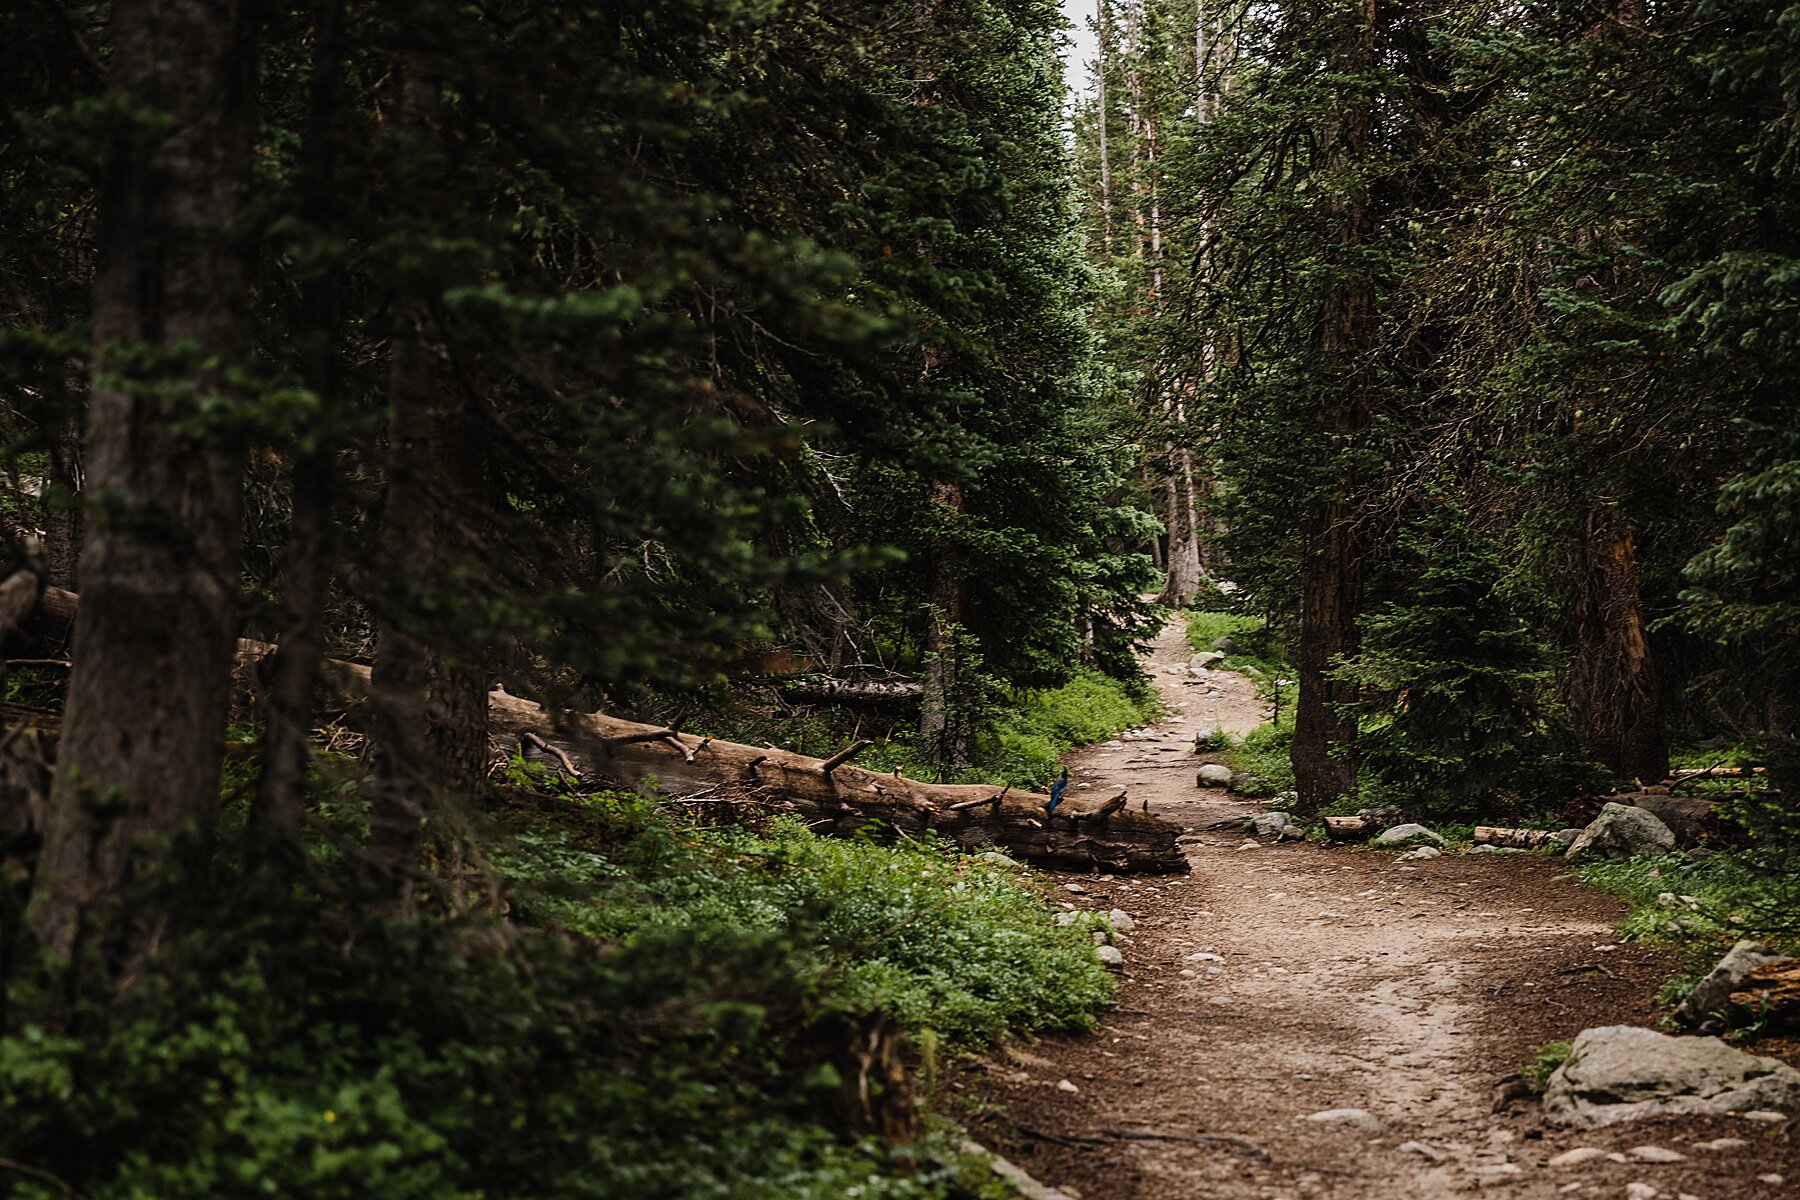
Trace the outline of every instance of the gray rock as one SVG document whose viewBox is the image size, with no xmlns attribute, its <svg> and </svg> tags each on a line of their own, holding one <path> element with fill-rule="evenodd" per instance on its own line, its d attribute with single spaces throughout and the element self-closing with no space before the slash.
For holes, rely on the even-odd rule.
<svg viewBox="0 0 1800 1200">
<path fill-rule="evenodd" d="M 1241 653 L 1240 649 L 1233 639 L 1228 636 L 1221 636 L 1212 643 L 1213 649 L 1226 656 L 1235 655 Z"/>
<path fill-rule="evenodd" d="M 1554 833 L 1547 840 L 1547 844 L 1553 843 L 1566 849 L 1570 845 L 1579 838 L 1583 830 L 1579 828 L 1569 828 Z"/>
<path fill-rule="evenodd" d="M 1225 659 L 1226 654 L 1216 650 L 1196 654 L 1190 661 L 1190 668 L 1196 668 L 1203 671 L 1214 667 Z"/>
<path fill-rule="evenodd" d="M 1568 1058 L 1549 1079 L 1543 1098 L 1544 1118 L 1554 1124 L 1592 1128 L 1638 1118 L 1669 1114 L 1721 1114 L 1740 1110 L 1800 1107 L 1800 1072 L 1775 1059 L 1746 1054 L 1715 1038 L 1673 1037 L 1645 1028 L 1621 1025 L 1587 1029 L 1575 1038 Z"/>
<path fill-rule="evenodd" d="M 1724 1012 L 1730 1007 L 1729 996 L 1753 969 L 1769 963 L 1788 961 L 1788 956 L 1777 954 L 1760 943 L 1747 939 L 1737 942 L 1698 984 L 1676 1011 L 1677 1018 L 1689 1023 L 1695 1023 L 1710 1015 Z"/>
<path fill-rule="evenodd" d="M 1367 807 L 1359 810 L 1353 815 L 1358 818 L 1376 824 L 1385 826 L 1406 823 L 1407 817 L 1401 809 L 1391 804 L 1375 807 Z"/>
<path fill-rule="evenodd" d="M 1396 1148 L 1401 1152 L 1416 1154 L 1434 1163 L 1440 1163 L 1446 1160 L 1447 1155 L 1442 1151 L 1428 1144 L 1416 1140 L 1403 1143 Z"/>
<path fill-rule="evenodd" d="M 1422 860 L 1434 859 L 1441 856 L 1441 851 L 1432 846 L 1427 845 L 1418 847 L 1400 856 L 1399 861 Z"/>
<path fill-rule="evenodd" d="M 1558 1168 L 1579 1165 L 1597 1159 L 1606 1157 L 1607 1152 L 1601 1148 L 1583 1146 L 1574 1148 L 1556 1155 L 1548 1160 L 1547 1165 Z"/>
<path fill-rule="evenodd" d="M 1407 823 L 1394 826 L 1383 831 L 1375 840 L 1375 845 L 1381 847 L 1401 846 L 1413 841 L 1425 841 L 1440 847 L 1445 844 L 1442 838 L 1424 826 L 1414 823 Z"/>
<path fill-rule="evenodd" d="M 1118 933 L 1128 933 L 1134 930 L 1136 925 L 1135 920 L 1121 909 L 1113 908 L 1108 915 L 1108 921 L 1112 929 Z"/>
<path fill-rule="evenodd" d="M 1012 870 L 1023 870 L 1023 865 L 1006 854 L 996 851 L 988 851 L 976 856 L 978 860 L 1003 869 Z"/>
<path fill-rule="evenodd" d="M 1472 854 L 1516 854 L 1526 852 L 1518 848 L 1497 846 L 1486 844 L 1472 846 L 1466 853 Z"/>
<path fill-rule="evenodd" d="M 1066 927 L 1082 923 L 1088 918 L 1088 914 L 1081 910 L 1067 910 L 1054 913 L 1054 923 L 1060 927 Z"/>
<path fill-rule="evenodd" d="M 1257 797 L 1267 794 L 1270 790 L 1267 784 L 1259 777 L 1251 773 L 1244 772 L 1233 775 L 1228 786 L 1229 790 L 1234 794 L 1247 797 Z"/>
<path fill-rule="evenodd" d="M 1230 768 L 1221 764 L 1210 763 L 1201 765 L 1197 773 L 1197 787 L 1228 787 L 1233 779 L 1233 773 Z"/>
<path fill-rule="evenodd" d="M 1358 1108 L 1338 1108 L 1313 1113 L 1299 1119 L 1318 1125 L 1348 1126 L 1370 1132 L 1379 1132 L 1382 1128 L 1382 1122 L 1366 1110 Z"/>
<path fill-rule="evenodd" d="M 1277 811 L 1268 811 L 1251 816 L 1246 823 L 1246 831 L 1259 836 L 1280 836 L 1285 829 L 1294 824 L 1294 819 L 1290 813 Z"/>
<path fill-rule="evenodd" d="M 1109 945 L 1095 946 L 1094 953 L 1096 960 L 1109 967 L 1118 967 L 1123 965 L 1123 956 L 1119 948 Z"/>
<path fill-rule="evenodd" d="M 1305 827 L 1297 820 L 1282 829 L 1277 836 L 1277 841 L 1292 840 L 1305 840 L 1306 836 Z"/>
<path fill-rule="evenodd" d="M 1675 849 L 1676 839 L 1666 825 L 1653 814 L 1641 808 L 1609 802 L 1568 848 L 1567 857 L 1571 860 L 1586 858 L 1611 858 L 1618 859 L 1669 853 Z"/>
</svg>

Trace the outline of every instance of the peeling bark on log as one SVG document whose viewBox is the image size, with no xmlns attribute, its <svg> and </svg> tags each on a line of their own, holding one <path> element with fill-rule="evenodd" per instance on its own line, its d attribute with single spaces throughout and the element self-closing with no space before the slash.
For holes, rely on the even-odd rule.
<svg viewBox="0 0 1800 1200">
<path fill-rule="evenodd" d="M 1328 837 L 1334 840 L 1350 840 L 1369 837 L 1379 831 L 1379 823 L 1369 819 L 1358 817 L 1325 817 L 1323 820 Z"/>
<path fill-rule="evenodd" d="M 1800 960 L 1786 960 L 1755 967 L 1729 996 L 1732 1004 L 1753 1015 L 1765 1017 L 1772 1026 L 1786 1026 L 1800 1023 Z"/>
<path fill-rule="evenodd" d="M 1472 838 L 1473 844 L 1528 849 L 1535 849 L 1554 839 L 1556 835 L 1555 831 L 1499 827 L 1476 826 Z"/>
<path fill-rule="evenodd" d="M 836 704 L 868 707 L 917 705 L 921 700 L 923 685 L 917 682 L 897 681 L 859 681 L 825 677 L 780 683 L 777 689 L 780 696 L 789 701 Z"/>
</svg>

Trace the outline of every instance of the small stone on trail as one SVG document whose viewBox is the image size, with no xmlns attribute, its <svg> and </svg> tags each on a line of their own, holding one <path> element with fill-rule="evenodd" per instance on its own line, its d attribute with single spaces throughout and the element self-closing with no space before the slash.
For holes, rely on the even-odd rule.
<svg viewBox="0 0 1800 1200">
<path fill-rule="evenodd" d="M 1475 1175 L 1491 1178 L 1516 1175 L 1521 1173 L 1521 1169 L 1517 1164 L 1509 1162 L 1484 1165 L 1475 1168 Z"/>
<path fill-rule="evenodd" d="M 1416 1154 L 1434 1163 L 1443 1162 L 1446 1156 L 1443 1152 L 1425 1143 L 1418 1141 L 1409 1141 L 1401 1144 L 1398 1148 L 1399 1152 Z"/>
<path fill-rule="evenodd" d="M 1263 836 L 1279 835 L 1295 821 L 1290 813 L 1279 811 L 1266 811 L 1249 817 L 1247 824 L 1248 831 L 1256 835 Z"/>
<path fill-rule="evenodd" d="M 1064 890 L 1072 894 L 1084 894 L 1087 890 L 1084 886 L 1078 883 L 1068 883 L 1063 885 Z"/>
<path fill-rule="evenodd" d="M 1382 1123 L 1366 1110 L 1358 1108 L 1338 1108 L 1318 1112 L 1304 1116 L 1299 1120 L 1322 1125 L 1347 1125 L 1370 1132 L 1380 1131 Z"/>
<path fill-rule="evenodd" d="M 1673 1150 L 1653 1145 L 1643 1145 L 1631 1148 L 1627 1153 L 1630 1157 L 1639 1161 L 1657 1163 L 1688 1162 L 1687 1156 Z"/>
<path fill-rule="evenodd" d="M 1599 1158 L 1605 1157 L 1607 1152 L 1599 1148 L 1583 1146 L 1565 1151 L 1549 1159 L 1547 1165 L 1553 1167 L 1565 1167 L 1578 1165 Z"/>
<path fill-rule="evenodd" d="M 1262 848 L 1262 844 L 1253 840 L 1247 840 L 1238 847 L 1239 850 Z"/>
<path fill-rule="evenodd" d="M 1421 846 L 1402 855 L 1398 861 L 1435 859 L 1441 856 L 1441 852 L 1433 846 Z"/>
<path fill-rule="evenodd" d="M 1226 960 L 1221 956 L 1213 953 L 1203 952 L 1198 952 L 1188 956 L 1187 961 L 1196 962 L 1209 962 L 1222 963 Z"/>
<path fill-rule="evenodd" d="M 1121 966 L 1123 962 L 1123 955 L 1117 947 L 1107 945 L 1095 946 L 1094 953 L 1097 960 L 1106 966 L 1113 967 Z"/>
<path fill-rule="evenodd" d="M 1558 1189 L 1559 1194 L 1566 1194 L 1582 1190 L 1586 1185 L 1579 1182 L 1575 1182 L 1564 1185 Z"/>
<path fill-rule="evenodd" d="M 1757 1177 L 1760 1182 L 1767 1183 L 1773 1185 L 1781 1185 L 1785 1180 L 1784 1176 L 1778 1173 L 1767 1173 L 1762 1174 Z"/>
<path fill-rule="evenodd" d="M 1784 1122 L 1788 1119 L 1783 1113 L 1769 1110 L 1752 1110 L 1739 1113 L 1741 1119 L 1755 1122 L 1772 1124 Z"/>
<path fill-rule="evenodd" d="M 1071 1081 L 1067 1079 L 1062 1079 L 1056 1086 L 1058 1090 L 1070 1093 L 1079 1093 L 1079 1088 Z"/>
<path fill-rule="evenodd" d="M 1718 1152 L 1739 1149 L 1749 1144 L 1742 1139 L 1727 1137 L 1722 1137 L 1710 1141 L 1693 1143 L 1694 1148 Z"/>
<path fill-rule="evenodd" d="M 1626 1193 L 1627 1200 L 1656 1200 L 1660 1193 L 1658 1189 L 1653 1186 L 1640 1182 L 1632 1182 L 1627 1184 Z"/>
<path fill-rule="evenodd" d="M 1195 786 L 1204 788 L 1209 787 L 1220 788 L 1229 787 L 1234 775 L 1231 768 L 1218 763 L 1207 763 L 1198 768 Z"/>
<path fill-rule="evenodd" d="M 1130 933 L 1136 926 L 1135 920 L 1122 910 L 1115 908 L 1108 915 L 1108 920 L 1115 932 L 1124 933 Z"/>
</svg>

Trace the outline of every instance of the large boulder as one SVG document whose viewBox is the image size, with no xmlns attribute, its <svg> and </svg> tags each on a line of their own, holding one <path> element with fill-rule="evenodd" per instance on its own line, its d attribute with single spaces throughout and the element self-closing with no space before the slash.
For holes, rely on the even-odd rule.
<svg viewBox="0 0 1800 1200">
<path fill-rule="evenodd" d="M 1417 841 L 1423 841 L 1439 847 L 1445 846 L 1444 839 L 1423 825 L 1411 823 L 1394 826 L 1385 830 L 1375 838 L 1374 844 L 1379 847 L 1389 847 L 1405 845 Z"/>
<path fill-rule="evenodd" d="M 1696 1023 L 1711 1015 L 1723 1013 L 1731 1007 L 1731 996 L 1756 967 L 1787 961 L 1788 956 L 1776 954 L 1760 943 L 1746 939 L 1736 943 L 1695 987 L 1675 1012 L 1678 1018 L 1689 1023 Z"/>
<path fill-rule="evenodd" d="M 1644 1117 L 1685 1114 L 1715 1114 L 1800 1107 L 1800 1072 L 1775 1059 L 1747 1054 L 1715 1038 L 1675 1037 L 1632 1025 L 1586 1029 L 1575 1038 L 1568 1058 L 1550 1077 L 1543 1098 L 1544 1118 L 1554 1124 L 1591 1128 Z"/>
<path fill-rule="evenodd" d="M 1567 857 L 1572 860 L 1588 857 L 1621 859 L 1647 855 L 1667 854 L 1675 849 L 1676 837 L 1661 820 L 1645 809 L 1609 802 L 1568 848 Z"/>
</svg>

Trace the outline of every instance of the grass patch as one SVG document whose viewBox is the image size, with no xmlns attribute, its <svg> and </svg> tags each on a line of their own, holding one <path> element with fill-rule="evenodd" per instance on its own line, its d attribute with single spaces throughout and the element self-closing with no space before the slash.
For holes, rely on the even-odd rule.
<svg viewBox="0 0 1800 1200">
<path fill-rule="evenodd" d="M 1718 955 L 1739 937 L 1752 936 L 1790 952 L 1800 950 L 1800 942 L 1785 930 L 1761 926 L 1757 914 L 1772 911 L 1771 892 L 1777 882 L 1756 872 L 1732 855 L 1721 854 L 1697 860 L 1680 851 L 1671 855 L 1578 864 L 1571 871 L 1582 882 L 1623 898 L 1631 907 L 1617 932 L 1625 940 L 1674 944 L 1686 964 L 1699 969 L 1709 968 Z"/>
<path fill-rule="evenodd" d="M 1551 1076 L 1567 1061 L 1572 1050 L 1572 1043 L 1568 1041 L 1555 1041 L 1542 1046 L 1534 1052 L 1532 1060 L 1522 1068 L 1521 1074 L 1535 1092 L 1543 1093 Z"/>
</svg>

